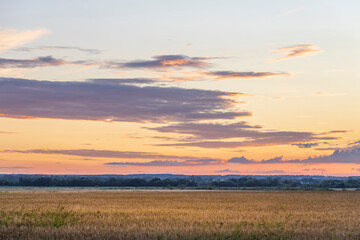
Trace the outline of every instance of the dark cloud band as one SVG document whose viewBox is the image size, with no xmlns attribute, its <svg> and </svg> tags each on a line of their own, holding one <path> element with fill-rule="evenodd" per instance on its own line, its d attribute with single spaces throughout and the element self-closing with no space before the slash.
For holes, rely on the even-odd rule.
<svg viewBox="0 0 360 240">
<path fill-rule="evenodd" d="M 109 80 L 105 81 L 93 80 L 82 82 L 40 81 L 33 80 L 7 78 L 0 78 L 0 116 L 16 118 L 45 118 L 91 120 L 112 121 L 145 122 L 189 121 L 194 120 L 221 119 L 232 119 L 244 116 L 250 116 L 251 112 L 234 110 L 236 101 L 231 99 L 236 93 L 217 91 L 152 86 L 140 87 L 119 81 Z"/>
</svg>

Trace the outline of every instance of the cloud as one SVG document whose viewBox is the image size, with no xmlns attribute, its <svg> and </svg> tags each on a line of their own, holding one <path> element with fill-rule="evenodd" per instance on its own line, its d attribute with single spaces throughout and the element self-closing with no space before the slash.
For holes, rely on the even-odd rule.
<svg viewBox="0 0 360 240">
<path fill-rule="evenodd" d="M 34 59 L 10 59 L 0 58 L 0 68 L 33 68 L 37 67 L 54 66 L 58 66 L 72 64 L 90 65 L 91 63 L 83 61 L 69 62 L 62 59 L 53 58 L 52 56 L 47 56 L 43 57 L 39 57 Z"/>
<path fill-rule="evenodd" d="M 140 60 L 125 62 L 121 62 L 109 61 L 104 64 L 102 68 L 127 68 L 131 69 L 144 68 L 152 69 L 163 68 L 180 68 L 182 67 L 201 68 L 211 65 L 205 61 L 214 58 L 202 57 L 189 57 L 185 55 L 161 55 L 159 56 L 154 56 L 152 60 Z"/>
<path fill-rule="evenodd" d="M 239 157 L 235 157 L 228 160 L 226 161 L 229 163 L 233 163 L 246 164 L 250 164 L 257 163 L 254 160 L 250 160 L 248 159 L 243 156 Z"/>
<path fill-rule="evenodd" d="M 263 130 L 261 126 L 257 125 L 250 125 L 246 122 L 230 123 L 225 124 L 219 123 L 202 123 L 191 122 L 187 123 L 182 123 L 153 128 L 147 128 L 161 132 L 184 134 L 190 135 L 194 141 L 162 144 L 158 144 L 158 146 L 187 146 L 207 148 L 232 148 L 243 147 L 266 146 L 277 145 L 296 144 L 300 142 L 323 140 L 333 140 L 338 139 L 337 137 L 325 136 L 310 132 L 280 131 L 269 131 Z M 207 140 L 220 139 L 228 139 L 230 138 L 241 138 L 246 139 L 241 141 L 209 141 Z"/>
<path fill-rule="evenodd" d="M 296 142 L 301 141 L 301 138 L 297 139 L 291 139 L 291 135 L 289 139 L 270 138 L 264 139 L 257 139 L 246 141 L 207 141 L 191 142 L 163 144 L 156 144 L 156 146 L 176 146 L 189 147 L 210 148 L 228 148 L 251 147 L 270 146 L 283 145 L 287 145 L 293 143 L 291 142 Z M 325 139 L 330 140 L 335 140 L 338 138 L 328 137 Z M 315 140 L 316 138 L 311 138 L 313 139 L 311 140 Z M 318 138 L 316 139 L 324 139 L 322 138 Z"/>
<path fill-rule="evenodd" d="M 193 70 L 195 71 L 177 72 L 165 71 L 158 72 L 158 79 L 164 81 L 171 81 L 175 82 L 182 81 L 193 81 L 195 80 L 200 81 L 212 79 L 216 80 L 235 79 L 257 79 L 261 78 L 280 77 L 287 77 L 291 74 L 284 72 L 249 72 L 227 71 L 213 71 Z"/>
<path fill-rule="evenodd" d="M 12 172 L 20 170 L 31 169 L 30 167 L 24 167 L 14 166 L 12 167 L 0 167 L 0 171 L 3 172 Z"/>
<path fill-rule="evenodd" d="M 241 173 L 239 171 L 227 169 L 223 169 L 223 170 L 214 171 L 217 173 L 230 173 L 234 174 Z"/>
<path fill-rule="evenodd" d="M 222 164 L 222 162 L 218 160 L 214 159 L 196 159 L 196 160 L 176 161 L 168 160 L 162 161 L 154 160 L 156 161 L 146 162 L 109 162 L 104 164 L 107 165 L 128 166 L 155 166 L 159 167 L 178 166 L 194 166 L 211 165 L 215 165 Z"/>
<path fill-rule="evenodd" d="M 183 123 L 176 124 L 164 126 L 151 128 L 146 128 L 153 130 L 164 133 L 171 133 L 188 134 L 193 136 L 199 139 L 218 139 L 229 138 L 248 137 L 258 133 L 253 129 L 259 129 L 263 128 L 259 125 L 251 125 L 245 121 L 241 121 L 236 123 L 224 123 L 226 124 L 218 123 L 199 123 L 195 122 Z"/>
<path fill-rule="evenodd" d="M 141 84 L 152 84 L 157 83 L 157 79 L 145 78 L 108 78 L 106 79 L 88 79 L 87 83 L 88 82 L 96 84 L 116 85 L 123 84 L 123 85 L 128 84 L 132 85 Z"/>
<path fill-rule="evenodd" d="M 315 164 L 324 163 L 341 163 L 360 164 L 360 148 L 353 148 L 355 149 L 348 150 L 342 149 L 344 150 L 335 150 L 331 155 L 327 155 L 318 157 L 310 157 L 306 159 L 285 160 L 284 161 L 282 157 L 278 157 L 271 159 L 258 161 L 250 159 L 243 157 L 235 157 L 224 162 L 228 163 L 249 164 L 257 164 L 280 163 L 317 163 Z"/>
<path fill-rule="evenodd" d="M 298 144 L 293 144 L 291 145 L 296 146 L 300 148 L 310 148 L 315 147 L 319 145 L 319 143 L 296 143 Z"/>
<path fill-rule="evenodd" d="M 40 37 L 44 35 L 48 32 L 46 29 L 39 28 L 34 30 L 30 30 L 20 31 L 12 29 L 2 30 L 0 28 L 0 52 L 6 51 L 6 50 L 14 48 L 20 45 L 22 45 L 35 40 Z"/>
<path fill-rule="evenodd" d="M 77 160 L 90 161 L 98 161 L 98 159 L 90 158 L 68 158 L 68 160 L 72 160 L 79 161 Z"/>
<path fill-rule="evenodd" d="M 235 110 L 237 102 L 232 97 L 240 94 L 229 92 L 169 87 L 148 86 L 143 87 L 126 84 L 116 81 L 112 83 L 95 81 L 73 82 L 51 81 L 41 81 L 11 78 L 0 78 L 0 116 L 14 118 L 42 118 L 110 121 L 145 122 L 186 121 L 196 120 L 233 119 L 244 116 L 250 116 L 251 112 Z"/>
<path fill-rule="evenodd" d="M 153 160 L 149 162 L 137 161 L 133 162 L 125 161 L 108 162 L 104 165 L 135 166 L 197 166 L 214 165 L 237 164 L 307 164 L 322 164 L 337 163 L 360 164 L 360 148 L 356 148 L 351 150 L 336 150 L 330 155 L 315 157 L 309 157 L 305 159 L 284 160 L 282 156 L 278 156 L 273 158 L 260 160 L 249 159 L 243 156 L 239 157 L 234 157 L 227 160 L 208 158 L 202 158 L 186 156 L 166 155 L 157 153 L 141 152 L 120 151 L 104 150 L 81 149 L 63 150 L 40 149 L 24 150 L 6 150 L 0 152 L 4 153 L 42 154 L 50 154 L 67 155 L 83 157 L 83 160 L 95 160 L 93 158 L 111 158 L 134 159 L 149 159 Z M 323 169 L 318 168 L 311 171 L 322 171 Z"/>
<path fill-rule="evenodd" d="M 332 151 L 340 149 L 340 148 L 333 147 L 330 147 L 326 148 L 315 148 L 315 150 L 324 151 L 330 151 L 331 150 Z"/>
<path fill-rule="evenodd" d="M 293 162 L 312 163 L 349 163 L 360 164 L 360 148 L 354 148 L 356 149 L 348 150 L 335 150 L 332 155 L 327 156 L 323 156 L 305 159 L 303 160 L 291 160 L 287 162 L 289 162 L 293 161 Z"/>
<path fill-rule="evenodd" d="M 27 51 L 44 50 L 75 50 L 91 54 L 100 54 L 101 52 L 100 50 L 94 49 L 87 49 L 78 47 L 62 46 L 39 46 L 37 47 L 22 47 L 14 49 L 16 51 Z"/>
<path fill-rule="evenodd" d="M 74 149 L 66 150 L 44 149 L 33 149 L 29 150 L 5 150 L 0 152 L 8 153 L 12 153 L 35 154 L 51 154 L 64 155 L 77 156 L 91 158 L 113 158 L 136 159 L 157 159 L 186 160 L 199 161 L 199 159 L 194 157 L 184 156 L 169 155 L 165 155 L 157 153 L 145 152 L 123 151 L 104 150 L 86 149 Z"/>
<path fill-rule="evenodd" d="M 0 134 L 15 134 L 16 132 L 2 131 L 0 131 Z"/>
<path fill-rule="evenodd" d="M 317 96 L 330 97 L 343 96 L 347 94 L 345 93 L 332 93 L 320 92 L 316 92 L 312 95 Z"/>
<path fill-rule="evenodd" d="M 352 146 L 360 144 L 360 140 L 356 141 L 355 141 L 348 144 L 348 146 Z"/>
<path fill-rule="evenodd" d="M 313 168 L 311 169 L 303 169 L 303 171 L 319 171 L 324 172 L 327 170 L 323 168 Z"/>
<path fill-rule="evenodd" d="M 299 57 L 311 55 L 319 53 L 322 51 L 318 46 L 314 45 L 293 45 L 295 46 L 291 46 L 282 48 L 274 49 L 273 52 L 279 54 L 286 55 L 283 57 L 267 60 L 268 63 L 280 61 L 289 59 Z"/>
<path fill-rule="evenodd" d="M 235 157 L 230 159 L 224 162 L 229 163 L 247 164 L 251 164 L 268 163 L 279 163 L 283 162 L 283 158 L 282 156 L 276 157 L 270 159 L 258 161 L 251 159 L 247 159 L 247 158 L 243 156 L 241 157 Z"/>
<path fill-rule="evenodd" d="M 283 170 L 269 170 L 267 171 L 257 171 L 254 173 L 261 174 L 267 174 L 280 175 L 287 174 L 287 172 Z"/>
<path fill-rule="evenodd" d="M 289 73 L 279 72 L 243 72 L 225 71 L 216 71 L 212 72 L 208 72 L 204 74 L 211 76 L 216 77 L 219 79 L 242 79 L 257 78 L 274 77 L 283 76 L 287 76 L 291 75 Z"/>
<path fill-rule="evenodd" d="M 339 133 L 347 133 L 351 131 L 348 130 L 334 130 L 330 131 L 324 132 L 324 134 L 328 134 Z"/>
</svg>

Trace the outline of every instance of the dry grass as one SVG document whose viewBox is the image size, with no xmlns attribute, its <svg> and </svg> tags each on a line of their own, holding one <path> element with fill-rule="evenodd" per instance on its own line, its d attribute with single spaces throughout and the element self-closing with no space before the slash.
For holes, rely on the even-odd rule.
<svg viewBox="0 0 360 240">
<path fill-rule="evenodd" d="M 220 191 L 113 191 L 71 192 L 48 192 L 44 191 L 26 192 L 12 192 L 2 191 L 0 195 L 0 239 L 360 239 L 360 192 L 332 192 L 326 191 L 290 192 Z"/>
</svg>

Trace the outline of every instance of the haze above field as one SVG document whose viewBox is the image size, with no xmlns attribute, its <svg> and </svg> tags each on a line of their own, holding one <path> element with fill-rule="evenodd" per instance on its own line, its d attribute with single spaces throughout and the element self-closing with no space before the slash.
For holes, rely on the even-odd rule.
<svg viewBox="0 0 360 240">
<path fill-rule="evenodd" d="M 359 1 L 259 1 L 106 1 L 61 1 L 0 1 L 0 173 L 39 174 L 172 174 L 199 175 L 320 175 L 357 176 L 360 171 L 359 105 L 360 95 L 358 63 L 360 59 Z"/>
</svg>

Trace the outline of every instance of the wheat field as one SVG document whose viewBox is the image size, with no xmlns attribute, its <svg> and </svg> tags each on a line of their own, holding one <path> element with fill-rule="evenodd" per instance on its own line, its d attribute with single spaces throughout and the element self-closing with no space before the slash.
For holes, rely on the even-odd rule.
<svg viewBox="0 0 360 240">
<path fill-rule="evenodd" d="M 360 239 L 360 192 L 341 191 L 337 192 L 329 191 L 179 191 L 117 191 L 113 190 L 81 191 L 74 190 L 70 191 L 11 191 L 7 190 L 0 193 L 0 239 Z"/>
</svg>

